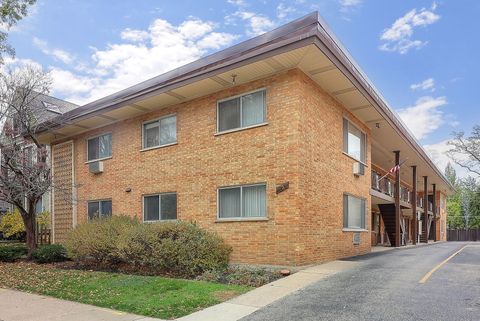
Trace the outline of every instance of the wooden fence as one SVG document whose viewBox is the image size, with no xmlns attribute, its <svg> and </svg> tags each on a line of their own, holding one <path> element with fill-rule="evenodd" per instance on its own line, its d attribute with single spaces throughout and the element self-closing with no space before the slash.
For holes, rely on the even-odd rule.
<svg viewBox="0 0 480 321">
<path fill-rule="evenodd" d="M 36 232 L 37 244 L 42 245 L 52 244 L 51 243 L 51 229 L 49 228 L 44 227 L 37 224 Z"/>
<path fill-rule="evenodd" d="M 447 240 L 450 241 L 480 241 L 480 229 L 448 229 L 447 232 Z"/>
</svg>

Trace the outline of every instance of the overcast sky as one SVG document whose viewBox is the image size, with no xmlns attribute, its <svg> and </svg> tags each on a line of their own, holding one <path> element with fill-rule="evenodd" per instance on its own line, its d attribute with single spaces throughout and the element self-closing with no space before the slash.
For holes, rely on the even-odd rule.
<svg viewBox="0 0 480 321">
<path fill-rule="evenodd" d="M 452 132 L 462 130 L 469 132 L 474 124 L 480 124 L 480 109 L 474 96 L 480 83 L 480 66 L 478 62 L 480 21 L 480 0 L 446 0 L 442 1 L 398 0 L 251 1 L 247 0 L 203 1 L 158 1 L 38 0 L 27 18 L 21 21 L 10 33 L 10 41 L 17 51 L 16 59 L 8 63 L 34 62 L 50 71 L 54 80 L 52 95 L 80 104 L 89 102 L 197 59 L 203 56 L 273 29 L 282 24 L 316 10 L 320 13 L 389 103 L 398 113 L 443 170 L 448 160 L 444 153 L 448 148 L 446 143 Z"/>
</svg>

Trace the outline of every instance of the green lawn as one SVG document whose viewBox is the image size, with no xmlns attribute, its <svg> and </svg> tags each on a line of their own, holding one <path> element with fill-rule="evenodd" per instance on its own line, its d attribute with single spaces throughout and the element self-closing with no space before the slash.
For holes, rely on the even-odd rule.
<svg viewBox="0 0 480 321">
<path fill-rule="evenodd" d="M 196 281 L 149 276 L 130 275 L 115 273 L 57 269 L 50 265 L 41 265 L 30 263 L 0 263 L 0 287 L 9 288 L 80 302 L 142 315 L 166 319 L 175 318 L 186 315 L 201 309 L 221 302 L 252 289 L 247 287 Z"/>
</svg>

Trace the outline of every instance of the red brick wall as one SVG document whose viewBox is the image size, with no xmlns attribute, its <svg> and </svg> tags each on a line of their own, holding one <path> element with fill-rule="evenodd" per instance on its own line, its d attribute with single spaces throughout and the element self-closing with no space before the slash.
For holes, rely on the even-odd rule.
<svg viewBox="0 0 480 321">
<path fill-rule="evenodd" d="M 352 232 L 343 232 L 342 194 L 346 192 L 366 198 L 370 209 L 370 175 L 355 178 L 352 173 L 353 160 L 342 153 L 342 116 L 347 116 L 369 135 L 368 130 L 334 100 L 324 92 L 299 70 L 292 70 L 274 76 L 225 90 L 221 92 L 124 121 L 74 137 L 76 179 L 78 199 L 77 214 L 79 223 L 87 221 L 86 201 L 90 200 L 111 198 L 114 215 L 124 214 L 142 218 L 142 195 L 176 191 L 178 199 L 178 219 L 197 222 L 199 226 L 218 233 L 234 248 L 232 262 L 281 265 L 300 265 L 368 252 L 370 248 L 370 232 L 361 233 L 361 245 L 352 245 Z M 259 88 L 267 88 L 267 123 L 269 125 L 216 136 L 216 104 L 217 100 Z M 217 188 L 222 186 L 266 182 L 268 221 L 216 222 L 217 210 Z M 141 152 L 142 122 L 173 113 L 177 115 L 177 145 Z M 89 173 L 86 163 L 86 141 L 89 136 L 112 132 L 112 158 L 104 161 L 104 173 L 96 175 Z M 289 181 L 289 189 L 277 195 L 275 190 L 276 185 Z M 367 209 L 366 226 L 370 228 L 370 215 Z M 368 148 L 367 165 L 370 165 L 370 148 Z M 127 187 L 132 189 L 130 193 L 124 192 Z"/>
</svg>

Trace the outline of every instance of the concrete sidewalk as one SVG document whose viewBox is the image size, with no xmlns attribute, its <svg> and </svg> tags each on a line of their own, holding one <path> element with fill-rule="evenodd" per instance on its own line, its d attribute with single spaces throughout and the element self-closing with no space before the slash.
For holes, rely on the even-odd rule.
<svg viewBox="0 0 480 321">
<path fill-rule="evenodd" d="M 324 264 L 306 268 L 294 274 L 260 287 L 226 302 L 213 306 L 178 319 L 178 321 L 236 321 L 271 303 L 333 274 L 353 268 L 362 263 L 349 261 L 334 261 Z M 0 288 L 0 321 L 134 321 L 159 321 L 160 319 L 145 317 L 79 303 L 10 290 Z"/>
<path fill-rule="evenodd" d="M 93 306 L 84 304 L 37 295 L 12 290 L 0 289 L 0 321 L 159 321 L 160 319 L 151 318 Z"/>
<path fill-rule="evenodd" d="M 350 269 L 362 263 L 359 262 L 344 261 L 333 261 L 320 265 L 314 266 L 301 270 L 294 274 L 260 287 L 226 302 L 213 306 L 181 318 L 177 319 L 179 321 L 214 321 L 218 320 L 227 321 L 236 321 L 246 316 L 271 303 L 295 292 L 331 275 Z"/>
</svg>

